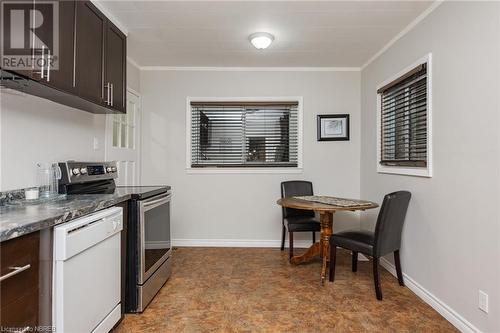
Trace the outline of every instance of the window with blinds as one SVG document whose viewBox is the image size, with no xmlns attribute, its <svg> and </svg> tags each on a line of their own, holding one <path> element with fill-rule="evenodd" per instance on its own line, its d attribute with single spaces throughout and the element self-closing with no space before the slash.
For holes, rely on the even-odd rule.
<svg viewBox="0 0 500 333">
<path fill-rule="evenodd" d="M 191 102 L 191 167 L 195 168 L 210 167 L 298 167 L 298 102 Z"/>
<path fill-rule="evenodd" d="M 425 63 L 416 67 L 397 79 L 379 89 L 381 106 L 380 125 L 380 164 L 387 166 L 418 167 L 427 168 L 428 150 L 428 134 L 427 127 L 428 121 L 427 88 L 428 84 L 427 75 L 427 64 Z"/>
</svg>

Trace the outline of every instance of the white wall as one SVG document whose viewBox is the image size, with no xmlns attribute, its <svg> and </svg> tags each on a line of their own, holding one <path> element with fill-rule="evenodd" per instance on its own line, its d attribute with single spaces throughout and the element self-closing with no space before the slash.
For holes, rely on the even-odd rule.
<svg viewBox="0 0 500 333">
<path fill-rule="evenodd" d="M 96 115 L 72 108 L 37 97 L 9 90 L 1 90 L 0 94 L 1 152 L 0 168 L 1 172 L 0 187 L 2 191 L 28 187 L 36 185 L 36 162 L 56 162 L 70 159 L 81 160 L 104 160 L 104 115 Z M 93 137 L 99 138 L 99 150 L 93 150 Z"/>
<path fill-rule="evenodd" d="M 315 193 L 352 197 L 359 197 L 360 101 L 360 72 L 267 72 L 245 71 L 141 71 L 141 82 L 143 113 L 143 157 L 142 180 L 143 184 L 168 184 L 174 187 L 172 222 L 172 239 L 207 240 L 219 239 L 226 240 L 275 241 L 266 244 L 279 244 L 281 223 L 281 211 L 276 202 L 280 195 L 280 181 L 295 179 L 307 179 L 313 181 Z M 196 97 L 252 97 L 275 96 L 303 96 L 303 124 L 303 174 L 186 174 L 186 100 L 187 96 Z M 316 114 L 349 113 L 351 117 L 351 140 L 346 142 L 316 142 Z M 359 227 L 359 217 L 352 214 L 338 214 L 335 219 L 337 228 L 343 223 L 351 227 Z"/>
<path fill-rule="evenodd" d="M 36 185 L 36 163 L 64 161 L 69 159 L 94 161 L 105 160 L 105 115 L 96 115 L 69 107 L 47 100 L 15 91 L 0 89 L 0 96 L 0 191 L 10 190 L 28 187 Z M 140 72 L 138 68 L 127 61 L 127 86 L 140 93 Z M 98 139 L 98 149 L 94 149 L 93 142 L 94 138 Z"/>
<path fill-rule="evenodd" d="M 140 92 L 141 91 L 140 82 L 140 76 L 141 74 L 140 69 L 129 61 L 127 61 L 127 88 L 130 88 L 136 91 L 136 92 Z"/>
<path fill-rule="evenodd" d="M 408 189 L 413 194 L 403 233 L 402 264 L 405 273 L 463 319 L 482 331 L 500 332 L 500 267 L 499 170 L 499 90 L 499 3 L 445 2 L 366 68 L 362 72 L 362 95 L 361 198 L 380 200 L 384 194 L 398 189 Z M 430 52 L 433 56 L 433 111 L 434 175 L 431 179 L 376 173 L 376 85 Z M 488 315 L 478 310 L 478 292 L 479 288 L 489 294 L 490 307 Z M 365 214 L 362 224 L 367 228 L 373 227 L 373 214 Z"/>
</svg>

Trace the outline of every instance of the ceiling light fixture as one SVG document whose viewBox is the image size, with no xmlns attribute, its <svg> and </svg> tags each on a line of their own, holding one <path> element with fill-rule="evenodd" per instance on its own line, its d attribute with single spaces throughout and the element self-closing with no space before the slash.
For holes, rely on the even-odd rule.
<svg viewBox="0 0 500 333">
<path fill-rule="evenodd" d="M 272 34 L 265 32 L 256 32 L 258 33 L 254 33 L 249 36 L 249 39 L 253 46 L 258 49 L 265 49 L 270 46 L 274 39 L 274 37 Z"/>
</svg>

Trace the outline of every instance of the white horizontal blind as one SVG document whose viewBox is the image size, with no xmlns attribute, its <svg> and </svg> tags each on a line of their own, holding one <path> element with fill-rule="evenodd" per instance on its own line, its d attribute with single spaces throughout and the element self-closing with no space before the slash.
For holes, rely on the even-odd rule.
<svg viewBox="0 0 500 333">
<path fill-rule="evenodd" d="M 427 167 L 427 68 L 426 64 L 422 64 L 378 91 L 381 96 L 381 157 L 380 164 L 390 166 Z"/>
<path fill-rule="evenodd" d="M 195 168 L 208 167 L 298 167 L 298 131 L 297 102 L 242 103 L 232 102 L 208 103 L 191 102 L 191 167 Z"/>
</svg>

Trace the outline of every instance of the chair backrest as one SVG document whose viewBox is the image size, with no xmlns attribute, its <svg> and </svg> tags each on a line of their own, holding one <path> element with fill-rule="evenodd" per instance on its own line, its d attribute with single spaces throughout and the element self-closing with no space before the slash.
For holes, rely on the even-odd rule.
<svg viewBox="0 0 500 333">
<path fill-rule="evenodd" d="M 375 238 L 374 251 L 376 256 L 381 256 L 400 249 L 402 230 L 407 210 L 411 196 L 411 193 L 407 191 L 398 191 L 385 195 L 377 220 L 375 231 Z"/>
<path fill-rule="evenodd" d="M 307 181 L 301 181 L 296 180 L 292 181 L 286 181 L 281 183 L 281 197 L 283 198 L 297 196 L 306 196 L 313 195 L 313 186 L 311 182 Z M 283 218 L 286 218 L 296 216 L 313 217 L 314 213 L 313 211 L 288 208 L 283 207 L 282 210 Z"/>
</svg>

